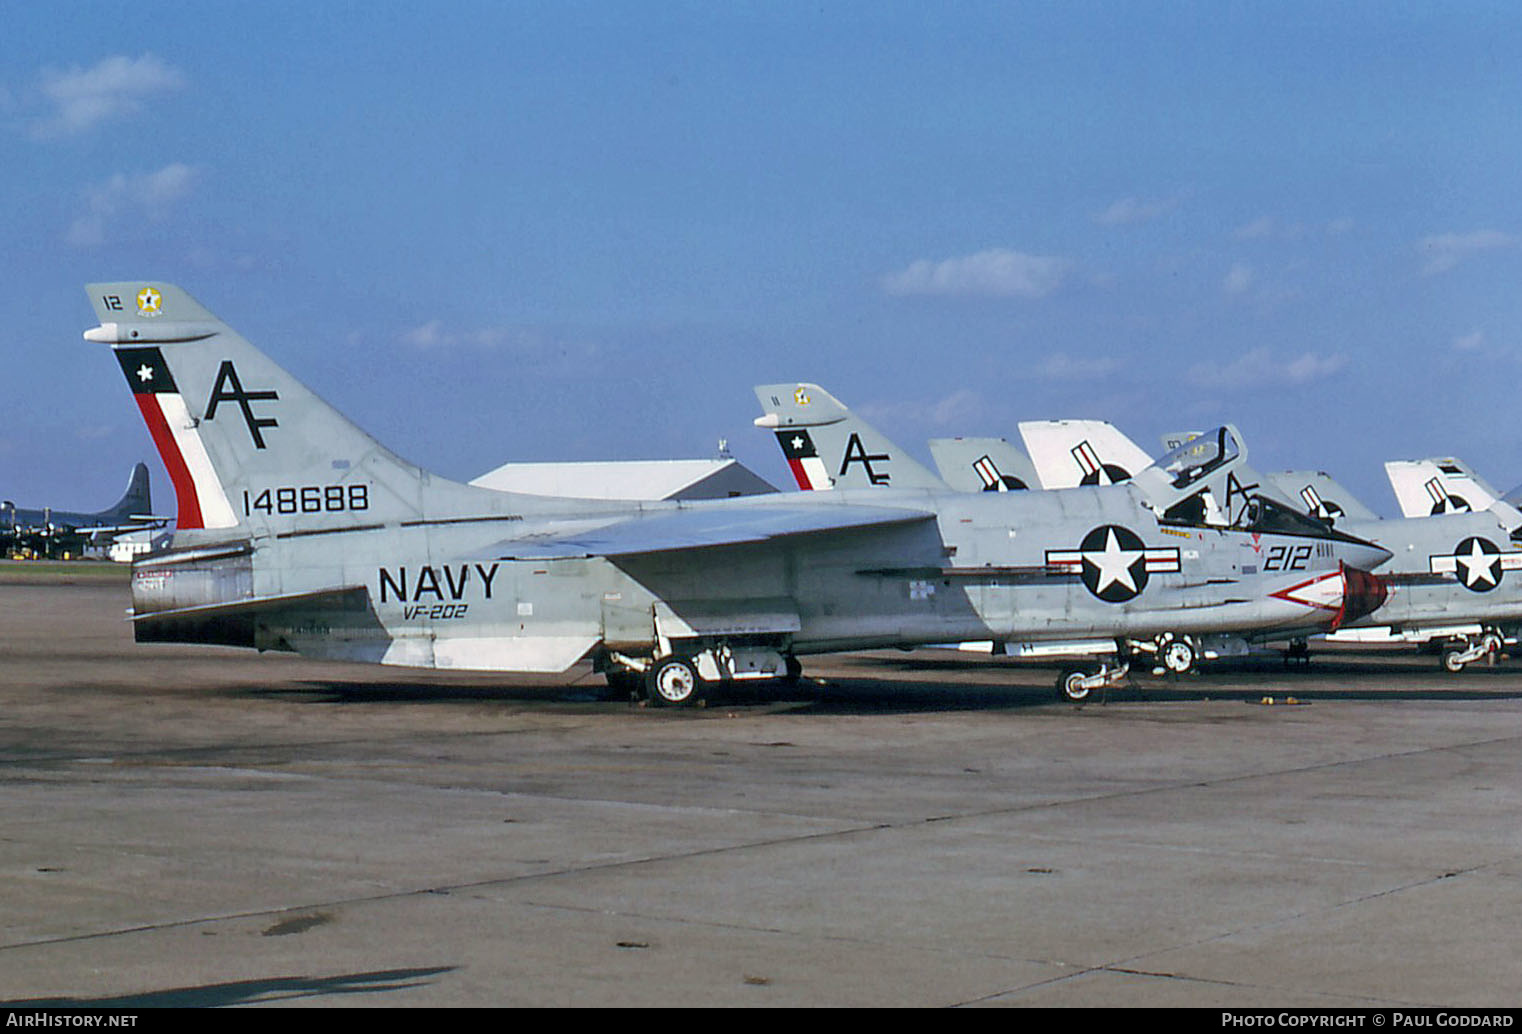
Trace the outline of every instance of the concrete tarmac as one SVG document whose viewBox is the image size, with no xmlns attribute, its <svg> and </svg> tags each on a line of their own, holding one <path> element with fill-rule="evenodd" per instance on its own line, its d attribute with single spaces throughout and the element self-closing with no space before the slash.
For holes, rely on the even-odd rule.
<svg viewBox="0 0 1522 1034">
<path fill-rule="evenodd" d="M 1150 678 L 1083 708 L 1056 702 L 1053 671 L 924 651 L 808 659 L 803 687 L 748 686 L 699 709 L 671 711 L 598 701 L 601 680 L 583 668 L 553 679 L 412 672 L 219 649 L 132 644 L 125 578 L 27 579 L 0 574 L 0 1005 L 54 1006 L 1156 1006 L 1377 1008 L 1519 1006 L 1522 993 L 1522 662 L 1445 677 L 1429 657 L 1319 658 L 1303 672 L 1260 661 L 1173 682 Z"/>
</svg>

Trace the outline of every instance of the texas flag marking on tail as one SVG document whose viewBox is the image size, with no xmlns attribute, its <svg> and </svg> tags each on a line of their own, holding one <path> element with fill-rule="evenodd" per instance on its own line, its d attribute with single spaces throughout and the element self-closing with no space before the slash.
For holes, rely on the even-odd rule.
<svg viewBox="0 0 1522 1034">
<path fill-rule="evenodd" d="M 777 430 L 776 436 L 800 490 L 827 490 L 833 488 L 833 484 L 807 430 L 799 428 Z"/>
<path fill-rule="evenodd" d="M 176 490 L 178 506 L 177 528 L 184 529 L 235 527 L 237 520 L 219 481 L 191 416 L 159 348 L 117 348 L 116 354 L 140 410 Z"/>
</svg>

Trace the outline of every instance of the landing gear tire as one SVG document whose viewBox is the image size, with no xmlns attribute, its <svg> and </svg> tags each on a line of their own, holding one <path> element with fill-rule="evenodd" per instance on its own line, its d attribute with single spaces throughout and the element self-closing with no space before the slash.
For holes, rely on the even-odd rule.
<svg viewBox="0 0 1522 1034">
<path fill-rule="evenodd" d="M 784 659 L 785 665 L 782 680 L 786 685 L 793 686 L 797 685 L 801 678 L 803 670 L 801 662 L 794 655 L 786 655 Z"/>
<path fill-rule="evenodd" d="M 1463 658 L 1466 648 L 1462 645 L 1445 645 L 1441 652 L 1441 666 L 1447 672 L 1456 674 L 1462 671 L 1467 663 Z"/>
<path fill-rule="evenodd" d="M 655 663 L 646 677 L 646 687 L 649 699 L 655 706 L 690 706 L 701 696 L 702 682 L 693 663 L 685 658 L 672 657 Z"/>
<path fill-rule="evenodd" d="M 1085 684 L 1085 680 L 1089 677 L 1089 673 L 1079 668 L 1070 668 L 1064 670 L 1057 680 L 1057 690 L 1062 699 L 1074 703 L 1081 703 L 1088 699 L 1094 691 Z"/>
<path fill-rule="evenodd" d="M 1179 675 L 1186 674 L 1195 668 L 1197 661 L 1197 652 L 1192 642 L 1185 638 L 1168 635 L 1159 643 L 1158 658 L 1161 665 L 1168 673 Z"/>
</svg>

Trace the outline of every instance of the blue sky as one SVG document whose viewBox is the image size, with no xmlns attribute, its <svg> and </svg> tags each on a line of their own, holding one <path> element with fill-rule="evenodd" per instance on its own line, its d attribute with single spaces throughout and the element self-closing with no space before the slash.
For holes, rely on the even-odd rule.
<svg viewBox="0 0 1522 1034">
<path fill-rule="evenodd" d="M 724 437 L 736 455 L 779 486 L 788 480 L 770 437 L 754 427 L 753 383 L 820 382 L 922 459 L 929 435 L 1016 434 L 1019 419 L 1108 418 L 1150 449 L 1163 431 L 1238 423 L 1260 468 L 1324 468 L 1381 512 L 1395 513 L 1381 461 L 1457 453 L 1505 490 L 1522 481 L 1515 412 L 1522 353 L 1522 9 L 1507 3 L 1116 3 L 264 3 L 13 4 L 0 52 L 0 173 L 8 331 L 0 389 L 0 494 L 22 505 L 93 509 L 113 502 L 136 459 L 151 458 L 161 511 L 173 496 L 113 361 L 79 336 L 94 322 L 81 287 L 87 281 L 150 278 L 177 282 L 389 446 L 441 474 L 466 479 L 508 460 L 703 457 Z"/>
</svg>

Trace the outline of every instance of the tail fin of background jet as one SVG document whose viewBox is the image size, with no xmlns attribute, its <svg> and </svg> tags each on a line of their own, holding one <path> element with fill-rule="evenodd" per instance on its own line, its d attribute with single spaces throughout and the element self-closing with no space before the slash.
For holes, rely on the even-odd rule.
<svg viewBox="0 0 1522 1034">
<path fill-rule="evenodd" d="M 113 506 L 97 514 L 101 519 L 121 524 L 136 518 L 148 517 L 153 514 L 148 466 L 140 461 L 133 468 L 126 491 L 120 500 Z"/>
<path fill-rule="evenodd" d="M 1408 517 L 1421 517 L 1473 511 L 1490 510 L 1507 526 L 1515 530 L 1522 524 L 1522 514 L 1484 479 L 1457 457 L 1442 457 L 1413 461 L 1390 461 L 1385 464 L 1387 475 L 1404 515 Z"/>
<path fill-rule="evenodd" d="M 756 386 L 755 393 L 765 414 L 754 422 L 757 426 L 773 430 L 801 490 L 878 487 L 947 490 L 947 485 L 819 386 L 807 383 Z"/>
<path fill-rule="evenodd" d="M 1384 463 L 1387 475 L 1404 517 L 1420 517 L 1486 509 L 1500 496 L 1492 487 L 1456 458 L 1446 457 L 1409 461 L 1391 461 Z"/>
<path fill-rule="evenodd" d="M 1298 500 L 1301 507 L 1308 515 L 1337 524 L 1345 520 L 1368 521 L 1380 519 L 1377 515 L 1327 474 L 1313 471 L 1283 471 L 1265 475 L 1266 481 L 1292 500 Z"/>
<path fill-rule="evenodd" d="M 1127 480 L 1152 463 L 1153 458 L 1109 422 L 1091 420 L 1022 421 L 1018 426 L 1027 451 L 1043 487 L 1049 489 L 1076 487 L 1082 485 L 1108 485 Z"/>
<path fill-rule="evenodd" d="M 1229 425 L 1198 435 L 1187 433 L 1168 437 L 1180 439 L 1178 446 L 1156 461 L 1110 423 L 1101 421 L 1063 420 L 1021 423 L 1019 427 L 1044 487 L 1055 488 L 1110 484 L 1131 479 L 1141 488 L 1148 504 L 1167 518 L 1214 525 L 1234 524 L 1244 517 L 1246 505 L 1257 495 L 1294 510 L 1299 508 L 1277 486 L 1267 482 L 1246 463 L 1247 449 L 1238 430 Z"/>
<path fill-rule="evenodd" d="M 248 534 L 341 528 L 387 521 L 427 518 L 429 506 L 443 494 L 471 493 L 484 509 L 492 509 L 491 497 L 512 498 L 434 478 L 385 449 L 174 284 L 135 282 L 88 285 L 87 290 L 101 325 L 85 333 L 87 340 L 111 345 L 176 489 L 180 540 L 211 541 Z"/>
<path fill-rule="evenodd" d="M 1041 487 L 1030 459 L 1020 450 L 1003 438 L 975 438 L 939 438 L 928 441 L 931 454 L 943 481 L 956 491 L 1001 491 L 1022 490 Z"/>
</svg>

